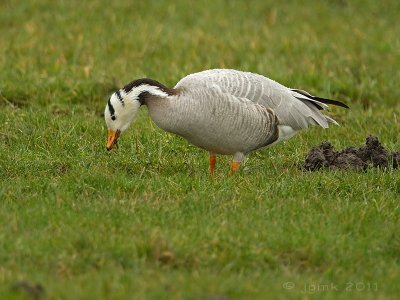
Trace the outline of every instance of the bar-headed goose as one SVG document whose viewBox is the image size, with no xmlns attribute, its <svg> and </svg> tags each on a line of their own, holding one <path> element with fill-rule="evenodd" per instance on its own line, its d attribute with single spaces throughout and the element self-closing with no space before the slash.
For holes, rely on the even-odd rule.
<svg viewBox="0 0 400 300">
<path fill-rule="evenodd" d="M 324 128 L 328 128 L 328 123 L 338 124 L 335 120 L 325 115 L 320 111 L 328 109 L 328 104 L 336 105 L 348 108 L 345 104 L 338 101 L 315 97 L 304 91 L 296 89 L 291 89 L 261 75 L 229 69 L 213 69 L 189 75 L 180 80 L 175 87 L 171 89 L 152 79 L 141 79 L 133 81 L 111 95 L 105 110 L 105 120 L 108 127 L 108 138 L 107 149 L 111 150 L 118 138 L 130 125 L 142 105 L 147 105 L 152 120 L 162 129 L 176 134 L 183 137 L 193 144 L 209 152 L 210 173 L 214 173 L 216 161 L 216 154 L 233 155 L 233 160 L 231 164 L 231 172 L 235 172 L 247 154 L 254 150 L 271 145 L 290 138 L 299 131 L 307 128 L 311 125 L 318 125 Z"/>
</svg>

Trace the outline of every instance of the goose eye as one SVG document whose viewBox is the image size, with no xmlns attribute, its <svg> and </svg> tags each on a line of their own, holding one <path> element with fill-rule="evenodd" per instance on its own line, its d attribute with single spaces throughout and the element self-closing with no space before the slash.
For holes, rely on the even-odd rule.
<svg viewBox="0 0 400 300">
<path fill-rule="evenodd" d="M 117 117 L 113 116 L 111 118 L 113 121 L 117 119 L 115 118 Z"/>
</svg>

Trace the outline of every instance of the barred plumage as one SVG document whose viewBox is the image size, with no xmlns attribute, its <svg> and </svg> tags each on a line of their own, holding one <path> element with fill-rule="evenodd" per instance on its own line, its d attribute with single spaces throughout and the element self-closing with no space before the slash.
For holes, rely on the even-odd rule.
<svg viewBox="0 0 400 300">
<path fill-rule="evenodd" d="M 328 122 L 338 124 L 333 119 L 325 115 L 320 111 L 328 109 L 328 104 L 348 107 L 340 102 L 313 96 L 302 90 L 290 89 L 264 76 L 252 73 L 226 69 L 213 69 L 189 75 L 180 80 L 172 90 L 155 81 L 144 79 L 132 82 L 111 97 L 105 113 L 106 122 L 111 131 L 119 130 L 123 132 L 130 124 L 140 105 L 120 105 L 130 101 L 137 101 L 148 106 L 150 115 L 153 120 L 160 128 L 183 137 L 195 145 L 208 151 L 212 157 L 216 154 L 228 154 L 234 156 L 234 163 L 238 165 L 249 152 L 278 142 L 289 138 L 300 130 L 305 129 L 312 125 L 318 125 L 324 128 L 328 128 Z M 117 116 L 117 120 L 111 121 L 111 115 Z M 211 161 L 216 161 L 209 159 L 212 173 Z M 119 113 L 123 118 L 118 118 Z M 126 109 L 130 110 L 127 115 Z"/>
</svg>

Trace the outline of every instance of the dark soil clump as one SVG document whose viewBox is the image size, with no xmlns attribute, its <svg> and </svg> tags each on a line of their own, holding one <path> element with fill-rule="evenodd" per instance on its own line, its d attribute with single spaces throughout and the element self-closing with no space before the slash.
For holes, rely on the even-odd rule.
<svg viewBox="0 0 400 300">
<path fill-rule="evenodd" d="M 378 138 L 371 135 L 367 137 L 365 146 L 357 149 L 353 147 L 349 147 L 341 151 L 335 151 L 331 143 L 325 142 L 317 147 L 312 148 L 307 155 L 303 167 L 304 170 L 311 171 L 315 171 L 322 168 L 343 169 L 358 169 L 365 170 L 370 167 L 375 167 L 385 169 L 389 167 L 398 168 L 400 165 L 400 152 L 393 152 L 384 148 L 379 141 Z"/>
</svg>

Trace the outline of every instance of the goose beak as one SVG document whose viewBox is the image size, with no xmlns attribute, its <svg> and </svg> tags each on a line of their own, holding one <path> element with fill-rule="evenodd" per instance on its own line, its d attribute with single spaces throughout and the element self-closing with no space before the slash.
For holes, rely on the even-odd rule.
<svg viewBox="0 0 400 300">
<path fill-rule="evenodd" d="M 114 131 L 110 129 L 108 129 L 108 141 L 106 147 L 108 151 L 112 149 L 113 145 L 115 145 L 116 144 L 119 137 L 121 131 L 120 130 Z"/>
</svg>

